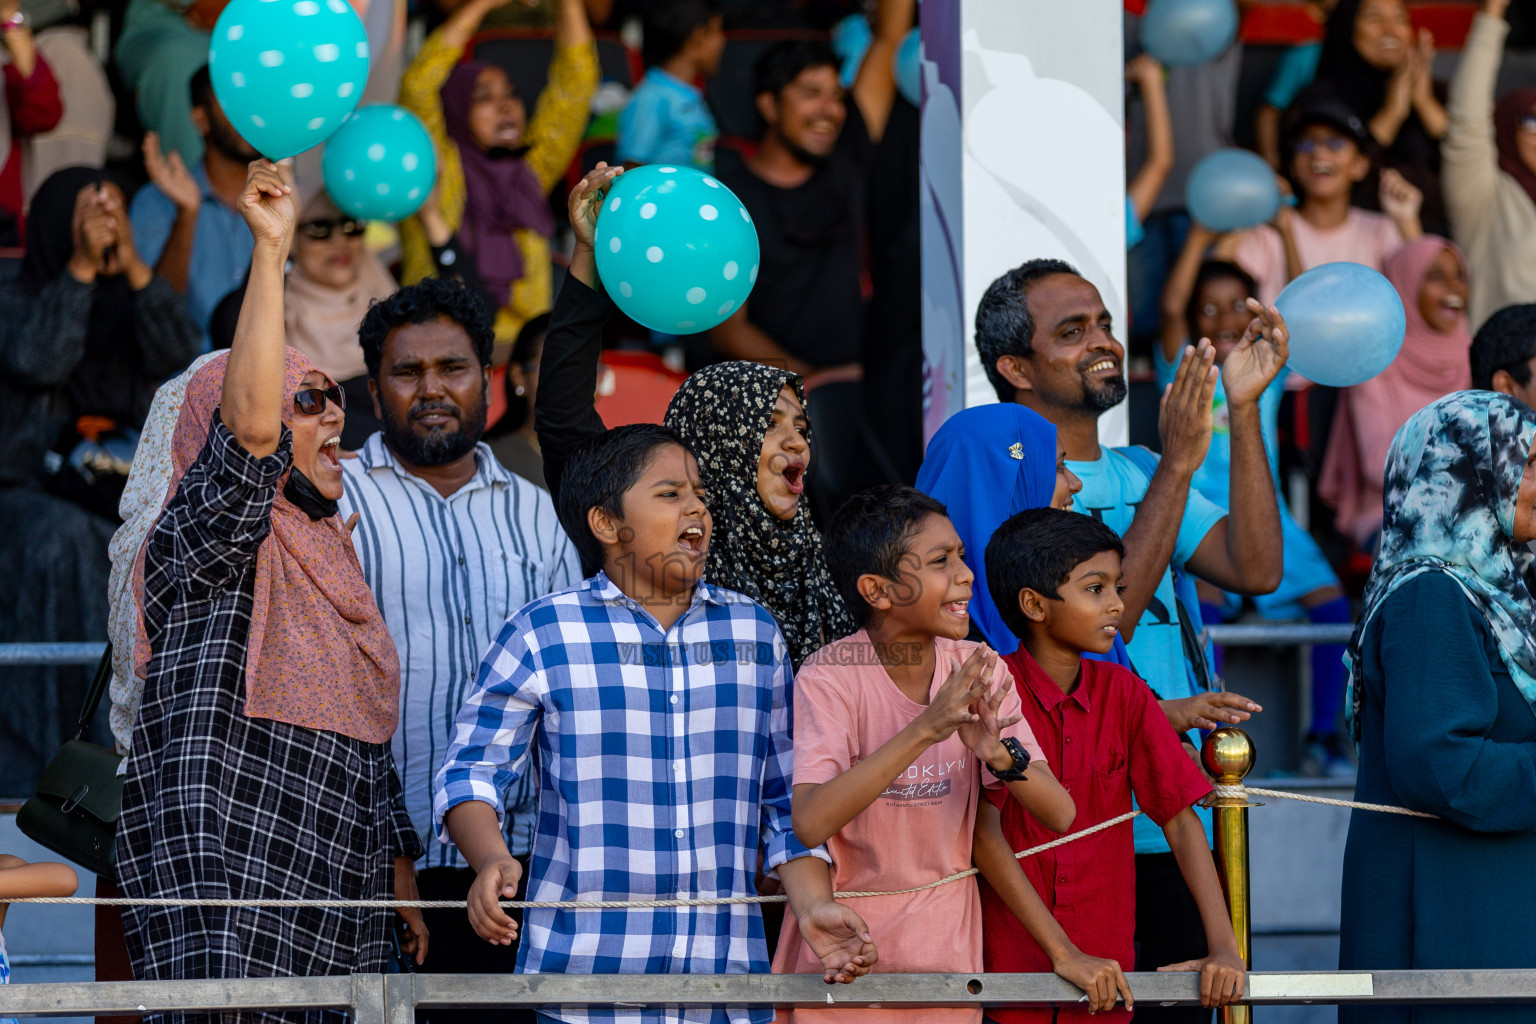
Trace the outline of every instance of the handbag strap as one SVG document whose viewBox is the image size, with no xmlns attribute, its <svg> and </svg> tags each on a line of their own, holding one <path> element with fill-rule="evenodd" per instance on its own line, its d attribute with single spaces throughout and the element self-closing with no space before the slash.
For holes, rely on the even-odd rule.
<svg viewBox="0 0 1536 1024">
<path fill-rule="evenodd" d="M 94 718 L 112 677 L 112 645 L 108 642 L 98 665 L 92 681 L 86 693 L 81 710 L 75 739 L 79 740 L 85 737 Z"/>
</svg>

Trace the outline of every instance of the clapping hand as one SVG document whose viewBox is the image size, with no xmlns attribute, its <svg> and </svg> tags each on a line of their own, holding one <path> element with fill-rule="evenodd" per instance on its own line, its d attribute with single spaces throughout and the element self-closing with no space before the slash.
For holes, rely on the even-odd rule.
<svg viewBox="0 0 1536 1024">
<path fill-rule="evenodd" d="M 1265 306 L 1251 297 L 1246 303 L 1255 316 L 1239 341 L 1224 360 L 1221 375 L 1228 403 L 1234 407 L 1255 403 L 1278 374 L 1288 359 L 1288 329 L 1276 306 Z"/>
<path fill-rule="evenodd" d="M 1160 405 L 1159 428 L 1165 462 L 1180 465 L 1191 473 L 1202 464 L 1208 451 L 1213 429 L 1213 404 L 1217 374 L 1214 364 L 1215 350 L 1210 341 L 1202 339 L 1199 345 L 1187 347 L 1176 371 L 1174 381 L 1165 389 Z"/>
<path fill-rule="evenodd" d="M 970 709 L 975 717 L 972 722 L 961 724 L 957 731 L 962 741 L 982 762 L 991 763 L 1006 752 L 1001 743 L 1001 732 L 1022 720 L 1022 714 L 1006 717 L 999 717 L 999 708 L 1012 685 L 1011 678 L 1003 681 L 994 693 L 988 695 L 984 686 L 981 695 L 972 704 Z M 995 667 L 997 657 L 988 650 L 991 655 L 991 665 Z M 988 673 L 982 680 L 991 679 L 992 675 Z"/>
<path fill-rule="evenodd" d="M 932 744 L 946 739 L 962 726 L 979 724 L 981 715 L 973 708 L 978 700 L 985 701 L 988 691 L 988 684 L 996 667 L 996 653 L 983 646 L 977 648 L 963 664 L 954 667 L 946 681 L 932 697 L 927 707 L 918 717 L 917 724 L 926 729 Z"/>
<path fill-rule="evenodd" d="M 142 146 L 145 168 L 150 180 L 177 208 L 179 212 L 194 213 L 199 209 L 202 201 L 202 189 L 190 173 L 178 152 L 162 153 L 157 132 L 150 131 L 146 135 Z"/>
</svg>

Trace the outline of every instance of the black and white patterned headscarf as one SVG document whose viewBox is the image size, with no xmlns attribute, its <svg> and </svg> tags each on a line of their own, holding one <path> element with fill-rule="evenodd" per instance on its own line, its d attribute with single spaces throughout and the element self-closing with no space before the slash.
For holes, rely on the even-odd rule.
<svg viewBox="0 0 1536 1024">
<path fill-rule="evenodd" d="M 1359 740 L 1361 687 L 1356 679 L 1365 628 L 1393 592 L 1409 580 L 1427 571 L 1442 571 L 1453 578 L 1485 618 L 1497 643 L 1502 660 L 1523 697 L 1536 709 L 1536 607 L 1529 576 L 1534 558 L 1526 545 L 1513 542 L 1515 505 L 1526 463 L 1536 439 L 1536 411 L 1505 395 L 1482 391 L 1460 391 L 1437 400 L 1413 415 L 1395 436 L 1386 462 L 1384 484 L 1384 520 L 1380 550 L 1364 598 L 1364 608 L 1346 653 L 1350 676 L 1347 712 L 1354 737 Z"/>
<path fill-rule="evenodd" d="M 783 386 L 791 386 L 803 406 L 805 399 L 802 378 L 788 371 L 752 362 L 734 361 L 709 366 L 690 376 L 671 400 L 664 424 L 678 433 L 697 456 L 714 524 L 705 567 L 705 581 L 752 597 L 771 612 L 785 637 L 795 669 L 817 648 L 852 633 L 856 627 L 825 565 L 820 534 L 813 523 L 803 494 L 795 517 L 782 521 L 767 509 L 757 491 L 758 464 L 774 407 Z"/>
</svg>

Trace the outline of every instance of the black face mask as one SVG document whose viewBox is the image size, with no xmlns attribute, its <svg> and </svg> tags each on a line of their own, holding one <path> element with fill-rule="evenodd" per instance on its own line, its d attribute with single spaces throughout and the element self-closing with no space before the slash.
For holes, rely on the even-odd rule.
<svg viewBox="0 0 1536 1024">
<path fill-rule="evenodd" d="M 290 471 L 288 480 L 284 487 L 284 496 L 293 504 L 306 514 L 313 522 L 334 516 L 338 513 L 338 502 L 325 497 L 315 486 L 298 468 L 294 467 Z"/>
</svg>

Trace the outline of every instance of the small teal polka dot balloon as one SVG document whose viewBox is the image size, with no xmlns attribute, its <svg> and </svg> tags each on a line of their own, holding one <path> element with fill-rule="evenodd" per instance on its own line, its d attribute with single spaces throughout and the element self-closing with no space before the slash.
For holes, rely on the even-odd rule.
<svg viewBox="0 0 1536 1024">
<path fill-rule="evenodd" d="M 369 49 L 363 24 L 347 0 L 232 0 L 217 20 L 210 40 L 209 69 L 216 96 L 234 128 L 263 155 L 276 161 L 296 155 L 324 141 L 358 105 L 369 71 Z"/>
<path fill-rule="evenodd" d="M 364 107 L 351 115 L 327 141 L 321 165 L 327 191 L 340 210 L 360 219 L 398 221 L 418 211 L 433 186 L 438 168 L 433 141 L 421 121 L 407 110 L 390 104 Z"/>
<path fill-rule="evenodd" d="M 630 170 L 614 181 L 603 201 L 595 232 L 596 260 L 603 285 L 620 309 L 647 328 L 670 334 L 695 334 L 720 324 L 741 307 L 756 281 L 759 267 L 759 242 L 751 217 L 739 199 L 716 179 L 695 169 L 669 165 L 649 165 Z"/>
</svg>

